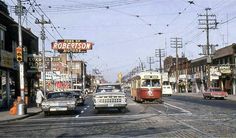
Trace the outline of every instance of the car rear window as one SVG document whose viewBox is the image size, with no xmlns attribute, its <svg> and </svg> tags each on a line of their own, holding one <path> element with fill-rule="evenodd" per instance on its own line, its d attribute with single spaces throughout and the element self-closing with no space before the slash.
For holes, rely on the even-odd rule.
<svg viewBox="0 0 236 138">
<path fill-rule="evenodd" d="M 221 89 L 215 88 L 210 90 L 213 91 L 217 92 L 221 91 Z"/>
<path fill-rule="evenodd" d="M 99 85 L 101 86 L 97 86 L 97 88 L 96 92 L 111 92 L 118 91 L 116 92 L 121 91 L 121 86 L 119 85 Z"/>
</svg>

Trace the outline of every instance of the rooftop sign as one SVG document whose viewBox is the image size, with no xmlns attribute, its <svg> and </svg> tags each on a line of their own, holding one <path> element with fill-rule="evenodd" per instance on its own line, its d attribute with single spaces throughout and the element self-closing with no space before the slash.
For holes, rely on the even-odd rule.
<svg viewBox="0 0 236 138">
<path fill-rule="evenodd" d="M 88 51 L 86 50 L 91 50 L 93 45 L 94 45 L 93 43 L 89 42 L 88 42 L 85 40 L 57 40 L 57 42 L 52 42 L 52 49 L 55 50 L 56 50 L 61 53 L 67 53 L 71 52 L 76 53 L 85 53 Z"/>
</svg>

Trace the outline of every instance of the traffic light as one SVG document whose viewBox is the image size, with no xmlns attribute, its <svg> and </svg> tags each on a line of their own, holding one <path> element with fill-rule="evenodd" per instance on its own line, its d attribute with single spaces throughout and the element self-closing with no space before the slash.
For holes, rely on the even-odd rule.
<svg viewBox="0 0 236 138">
<path fill-rule="evenodd" d="M 22 53 L 22 48 L 21 47 L 17 47 L 16 50 L 16 58 L 18 62 L 22 62 L 23 58 Z"/>
</svg>

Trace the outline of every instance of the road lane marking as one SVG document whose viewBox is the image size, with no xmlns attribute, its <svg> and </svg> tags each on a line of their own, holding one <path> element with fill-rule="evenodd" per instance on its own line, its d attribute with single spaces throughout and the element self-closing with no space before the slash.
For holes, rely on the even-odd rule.
<svg viewBox="0 0 236 138">
<path fill-rule="evenodd" d="M 166 105 L 180 110 L 185 113 L 189 114 L 189 115 L 193 114 L 191 112 L 180 107 L 178 107 L 174 105 L 168 103 L 164 103 L 164 105 Z"/>
<path fill-rule="evenodd" d="M 75 118 L 78 118 L 79 116 L 80 115 L 76 115 Z"/>
</svg>

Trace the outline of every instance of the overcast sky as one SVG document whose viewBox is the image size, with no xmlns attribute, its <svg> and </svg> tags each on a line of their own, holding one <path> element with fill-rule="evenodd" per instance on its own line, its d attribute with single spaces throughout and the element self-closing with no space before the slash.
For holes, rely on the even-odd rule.
<svg viewBox="0 0 236 138">
<path fill-rule="evenodd" d="M 47 31 L 46 49 L 51 51 L 51 42 L 61 39 L 85 39 L 95 44 L 93 50 L 89 51 L 85 54 L 75 54 L 76 58 L 87 61 L 89 74 L 93 68 L 98 68 L 109 82 L 117 80 L 117 75 L 120 71 L 124 75 L 140 64 L 140 60 L 145 63 L 146 67 L 150 67 L 147 63 L 147 57 L 155 57 L 155 50 L 160 48 L 165 49 L 166 56 L 171 56 L 175 57 L 175 49 L 170 47 L 170 38 L 179 37 L 183 39 L 183 48 L 179 50 L 179 56 L 183 52 L 188 59 L 193 59 L 198 58 L 202 50 L 197 45 L 202 44 L 206 44 L 206 33 L 199 28 L 204 26 L 198 25 L 198 19 L 204 18 L 197 15 L 201 14 L 205 14 L 205 8 L 211 8 L 209 14 L 215 14 L 218 22 L 218 29 L 210 31 L 210 43 L 219 45 L 217 49 L 236 42 L 235 28 L 236 24 L 236 0 L 195 0 L 191 1 L 187 0 L 30 0 L 30 3 L 26 1 L 24 5 L 28 10 L 27 15 L 24 21 L 24 26 L 30 28 L 38 37 L 40 33 L 40 26 L 34 23 L 36 18 L 42 18 L 39 16 L 46 13 L 46 20 L 50 19 L 54 24 L 46 25 Z M 18 2 L 15 0 L 4 0 L 8 4 L 11 15 L 17 22 L 17 19 L 12 11 L 12 7 Z M 155 61 L 152 68 L 159 68 L 159 63 Z M 157 57 L 153 60 L 157 61 Z"/>
</svg>

